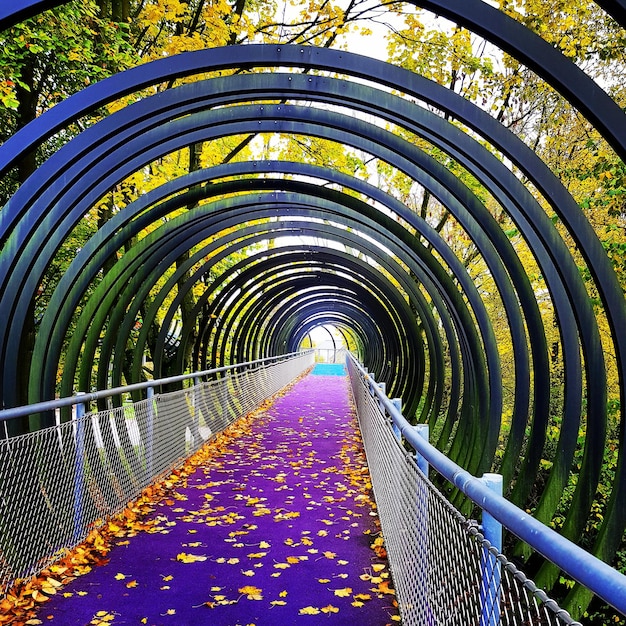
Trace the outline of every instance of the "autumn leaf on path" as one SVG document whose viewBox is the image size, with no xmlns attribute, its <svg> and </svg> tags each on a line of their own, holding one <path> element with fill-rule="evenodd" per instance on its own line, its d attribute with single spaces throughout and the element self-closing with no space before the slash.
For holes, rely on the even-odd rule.
<svg viewBox="0 0 626 626">
<path fill-rule="evenodd" d="M 206 561 L 208 557 L 200 555 L 196 555 L 185 553 L 184 552 L 177 554 L 176 559 L 177 561 L 185 563 L 192 563 L 202 561 Z"/>
<path fill-rule="evenodd" d="M 346 587 L 346 588 L 334 590 L 334 595 L 338 597 L 349 597 L 352 593 L 352 588 L 348 587 Z"/>
<path fill-rule="evenodd" d="M 390 583 L 389 581 L 383 581 L 376 587 L 371 590 L 375 592 L 381 594 L 395 595 L 395 591 L 389 587 Z"/>
<path fill-rule="evenodd" d="M 248 600 L 262 600 L 263 598 L 262 594 L 262 590 L 254 586 L 248 585 L 238 589 L 239 593 L 244 594 Z"/>
<path fill-rule="evenodd" d="M 312 606 L 307 606 L 307 607 L 300 609 L 299 612 L 300 615 L 316 615 L 320 613 L 320 610 Z"/>
</svg>

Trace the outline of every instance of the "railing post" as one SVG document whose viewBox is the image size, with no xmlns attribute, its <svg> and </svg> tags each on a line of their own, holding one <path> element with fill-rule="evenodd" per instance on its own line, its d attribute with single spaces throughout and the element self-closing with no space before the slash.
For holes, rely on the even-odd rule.
<svg viewBox="0 0 626 626">
<path fill-rule="evenodd" d="M 202 382 L 200 377 L 196 376 L 193 379 L 194 388 L 193 395 L 193 408 L 194 410 L 192 418 L 192 435 L 194 440 L 193 445 L 195 450 L 199 446 L 201 441 L 200 432 L 200 407 L 202 406 L 201 393 L 201 386 Z"/>
<path fill-rule="evenodd" d="M 392 421 L 392 429 L 398 441 L 401 441 L 402 436 L 400 427 L 398 426 Z M 391 401 L 395 408 L 401 413 L 402 411 L 402 398 L 395 398 L 391 400 Z"/>
<path fill-rule="evenodd" d="M 500 626 L 500 611 L 501 577 L 500 564 L 497 560 L 495 555 L 484 549 L 481 560 L 481 574 L 482 580 L 480 598 L 481 609 L 480 626 Z M 492 516 L 488 512 L 483 510 L 482 517 L 483 536 L 499 554 L 502 550 L 502 525 Z M 481 477 L 486 486 L 497 495 L 502 496 L 503 477 L 499 474 L 487 473 Z"/>
<path fill-rule="evenodd" d="M 85 452 L 84 421 L 86 411 L 84 402 L 79 402 L 74 405 L 75 409 L 74 419 L 75 453 L 74 486 L 74 541 L 79 543 L 83 538 L 83 502 L 85 482 L 84 467 Z M 81 396 L 85 395 L 82 391 L 76 395 Z"/>
<path fill-rule="evenodd" d="M 153 461 L 154 439 L 154 387 L 147 387 L 147 431 L 146 454 L 146 468 L 148 479 L 152 481 L 153 475 Z"/>
<path fill-rule="evenodd" d="M 377 386 L 384 396 L 385 394 L 386 396 L 386 385 L 385 381 L 380 383 L 376 383 Z M 386 413 L 385 408 L 381 399 L 378 399 L 378 405 L 383 415 Z"/>
<path fill-rule="evenodd" d="M 423 456 L 416 452 L 415 456 L 419 469 L 427 478 L 429 473 L 429 463 Z M 424 439 L 427 442 L 429 442 L 429 428 L 428 424 L 418 424 L 414 426 L 414 428 L 420 438 Z"/>
</svg>

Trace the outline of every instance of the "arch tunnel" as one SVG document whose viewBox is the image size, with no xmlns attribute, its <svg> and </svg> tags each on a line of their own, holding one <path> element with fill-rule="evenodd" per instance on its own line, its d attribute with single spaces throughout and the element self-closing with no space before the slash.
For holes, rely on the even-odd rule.
<svg viewBox="0 0 626 626">
<path fill-rule="evenodd" d="M 391 395 L 401 397 L 410 420 L 429 423 L 437 445 L 475 475 L 495 468 L 503 474 L 509 497 L 520 506 L 533 506 L 534 516 L 549 523 L 569 482 L 577 447 L 584 448 L 574 491 L 561 531 L 576 541 L 582 534 L 597 492 L 608 433 L 607 367 L 616 369 L 621 407 L 626 395 L 626 307 L 623 290 L 599 239 L 575 200 L 534 152 L 488 114 L 442 86 L 400 68 L 346 52 L 302 46 L 251 45 L 187 53 L 123 72 L 88 88 L 46 112 L 0 147 L 0 171 L 5 175 L 23 156 L 84 117 L 125 98 L 129 103 L 85 129 L 51 155 L 0 210 L 0 391 L 4 408 L 141 380 L 149 360 L 154 378 L 296 351 L 312 328 L 330 323 L 343 331 L 349 346 Z M 438 200 L 480 255 L 501 307 L 498 329 L 483 288 L 475 283 L 441 231 L 363 175 L 286 159 L 266 158 L 209 166 L 171 178 L 128 202 L 88 238 L 56 281 L 45 310 L 38 309 L 38 294 L 58 254 L 106 195 L 137 173 L 147 176 L 153 163 L 193 145 L 238 136 L 294 136 L 321 139 L 356 152 L 405 176 Z M 483 2 L 416 2 L 453 20 L 501 46 L 552 84 L 595 125 L 621 158 L 626 152 L 624 113 L 598 86 L 545 42 Z M 626 469 L 622 447 L 593 552 L 610 561 L 626 529 Z M 504 212 L 546 283 L 541 295 L 534 289 L 515 242 L 480 194 L 457 177 L 450 162 L 466 171 Z M 557 381 L 550 350 L 555 333 L 541 313 L 547 299 L 552 310 L 565 382 Z M 615 360 L 610 365 L 589 283 L 602 301 Z M 0 25 L 61 3 L 40 1 L 0 17 Z M 53 424 L 44 414 L 37 420 L 7 424 L 11 435 Z M 559 428 L 555 449 L 548 451 L 547 429 Z M 622 19 L 622 3 L 605 3 L 616 19 Z M 422 147 L 426 144 L 444 154 L 447 166 Z M 538 496 L 533 489 L 540 474 L 546 485 Z M 155 86 L 170 81 L 175 87 L 156 93 Z M 511 351 L 503 355 L 502 327 Z M 624 444 L 623 413 L 617 431 Z M 562 399 L 555 403 L 555 387 L 562 389 Z M 583 279 L 582 263 L 592 280 Z"/>
</svg>

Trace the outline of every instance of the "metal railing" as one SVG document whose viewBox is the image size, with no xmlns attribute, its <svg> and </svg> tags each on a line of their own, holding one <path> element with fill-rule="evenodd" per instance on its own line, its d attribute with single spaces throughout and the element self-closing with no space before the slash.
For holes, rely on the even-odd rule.
<svg viewBox="0 0 626 626">
<path fill-rule="evenodd" d="M 315 363 L 313 351 L 299 353 L 92 393 L 0 412 L 0 421 L 74 405 L 73 420 L 46 429 L 0 441 L 0 598 L 16 580 L 35 575 L 85 539 L 89 532 L 123 509 L 161 476 L 179 466 L 208 440 L 238 419 L 252 411 Z M 98 412 L 86 413 L 87 403 L 140 390 L 147 390 L 147 399 Z M 169 393 L 154 393 L 155 387 L 188 381 L 192 386 Z"/>
<path fill-rule="evenodd" d="M 481 626 L 544 624 L 579 624 L 501 554 L 501 527 L 507 529 L 620 612 L 626 614 L 626 576 L 586 552 L 505 499 L 486 484 L 485 480 L 472 476 L 428 443 L 423 427 L 410 425 L 401 414 L 399 402 L 387 398 L 383 390 L 352 356 L 348 355 L 347 364 L 373 485 L 374 492 L 404 626 L 446 624 L 464 626 L 472 623 Z M 482 526 L 466 518 L 455 509 L 427 478 L 430 466 L 483 510 Z M 485 475 L 492 480 L 497 475 Z"/>
</svg>

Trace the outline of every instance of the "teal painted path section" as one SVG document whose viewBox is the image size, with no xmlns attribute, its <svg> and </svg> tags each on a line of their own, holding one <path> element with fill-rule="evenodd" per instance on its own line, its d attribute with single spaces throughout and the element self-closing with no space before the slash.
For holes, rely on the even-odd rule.
<svg viewBox="0 0 626 626">
<path fill-rule="evenodd" d="M 344 376 L 347 374 L 346 370 L 345 365 L 341 364 L 317 363 L 312 370 L 311 375 L 318 376 Z"/>
</svg>

